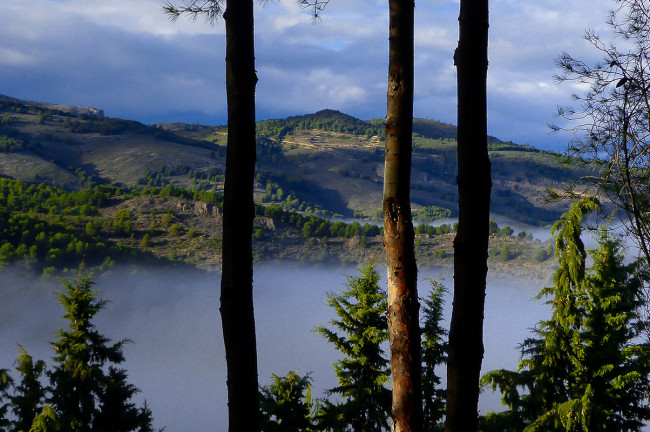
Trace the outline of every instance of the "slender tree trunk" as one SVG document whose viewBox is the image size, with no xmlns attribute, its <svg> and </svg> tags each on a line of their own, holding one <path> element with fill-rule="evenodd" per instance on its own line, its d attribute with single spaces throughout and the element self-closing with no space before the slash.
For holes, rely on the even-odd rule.
<svg viewBox="0 0 650 432">
<path fill-rule="evenodd" d="M 228 116 L 228 138 L 223 210 L 223 240 L 221 294 L 221 314 L 227 365 L 229 432 L 254 432 L 260 430 L 256 341 L 253 302 L 253 275 L 252 232 L 254 215 L 253 186 L 256 157 L 255 124 L 255 88 L 257 80 L 254 62 L 254 25 L 252 0 L 227 0 L 224 16 L 226 27 L 226 77 Z"/>
<path fill-rule="evenodd" d="M 461 0 L 459 21 L 460 27 L 459 43 L 454 58 L 457 69 L 458 91 L 458 162 L 459 224 L 454 243 L 454 301 L 450 330 L 447 381 L 447 409 L 446 432 L 463 432 L 476 431 L 478 426 L 478 403 L 480 370 L 484 351 L 483 344 L 483 324 L 487 269 L 491 180 L 490 165 L 487 149 L 487 119 L 486 96 L 488 29 L 488 0 Z"/>
<path fill-rule="evenodd" d="M 389 69 L 387 103 L 386 143 L 383 204 L 385 235 L 384 240 L 386 255 L 388 279 L 388 321 L 390 341 L 393 400 L 392 405 L 393 431 L 407 431 L 420 432 L 422 427 L 421 366 L 419 315 L 419 307 L 417 291 L 417 271 L 414 248 L 414 232 L 411 218 L 410 201 L 410 181 L 412 144 L 414 33 L 414 0 L 389 0 L 390 17 Z"/>
</svg>

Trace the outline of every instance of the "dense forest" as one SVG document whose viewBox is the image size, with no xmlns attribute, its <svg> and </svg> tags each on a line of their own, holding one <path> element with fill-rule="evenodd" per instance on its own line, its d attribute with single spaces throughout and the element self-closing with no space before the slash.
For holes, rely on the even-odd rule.
<svg viewBox="0 0 650 432">
<path fill-rule="evenodd" d="M 101 270 L 121 261 L 180 265 L 184 263 L 210 267 L 218 263 L 221 237 L 208 233 L 210 220 L 219 221 L 223 197 L 220 193 L 199 188 L 188 189 L 168 183 L 163 186 L 157 179 L 157 174 L 147 173 L 134 188 L 102 184 L 71 191 L 44 184 L 31 184 L 0 177 L 0 214 L 2 230 L 0 234 L 0 261 L 2 265 L 21 263 L 32 270 L 55 274 L 62 270 L 74 272 L 80 265 Z M 258 223 L 253 235 L 260 260 L 279 257 L 274 250 L 290 243 L 296 247 L 296 255 L 286 254 L 286 259 L 300 259 L 304 262 L 349 262 L 359 249 L 371 254 L 378 253 L 383 227 L 370 223 L 337 221 L 323 216 L 291 195 L 286 197 L 271 183 L 267 183 L 267 191 L 255 207 Z M 532 266 L 547 262 L 552 252 L 551 245 L 534 242 L 531 232 L 521 231 L 517 233 L 507 225 L 501 226 L 492 221 L 490 230 L 495 239 L 494 254 L 497 261 L 505 263 L 518 257 Z M 447 223 L 433 225 L 426 222 L 448 217 L 450 213 L 434 208 L 424 208 L 413 213 L 423 222 L 415 228 L 423 259 L 442 264 L 450 255 L 434 250 L 433 244 L 453 234 L 456 225 Z M 207 241 L 212 243 L 213 253 L 199 261 L 190 252 L 196 248 L 205 249 Z M 190 250 L 186 255 L 179 252 L 179 247 Z M 185 175 L 195 175 L 189 171 Z"/>
</svg>

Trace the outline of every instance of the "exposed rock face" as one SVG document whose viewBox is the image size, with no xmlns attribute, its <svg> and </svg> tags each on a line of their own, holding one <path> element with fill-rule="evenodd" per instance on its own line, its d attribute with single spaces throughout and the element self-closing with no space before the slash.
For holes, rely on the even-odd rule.
<svg viewBox="0 0 650 432">
<path fill-rule="evenodd" d="M 177 208 L 182 211 L 191 211 L 200 216 L 215 216 L 219 215 L 219 211 L 218 207 L 208 203 L 198 201 L 194 202 L 181 201 L 177 203 Z"/>
<path fill-rule="evenodd" d="M 258 228 L 264 228 L 268 230 L 274 231 L 276 229 L 274 220 L 272 218 L 264 217 L 257 217 L 255 223 L 255 227 Z"/>
<path fill-rule="evenodd" d="M 84 115 L 101 118 L 104 117 L 104 111 L 99 109 L 90 107 L 81 107 L 49 103 L 45 102 L 31 101 L 14 98 L 0 94 L 0 101 L 8 101 L 22 104 L 28 106 L 35 106 L 39 108 L 57 110 L 71 114 L 75 116 Z"/>
</svg>

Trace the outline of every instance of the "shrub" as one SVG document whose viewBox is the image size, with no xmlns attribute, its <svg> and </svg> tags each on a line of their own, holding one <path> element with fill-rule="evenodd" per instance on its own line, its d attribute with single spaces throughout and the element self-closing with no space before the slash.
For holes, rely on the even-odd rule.
<svg viewBox="0 0 650 432">
<path fill-rule="evenodd" d="M 534 257 L 537 262 L 542 262 L 546 261 L 549 257 L 549 254 L 543 249 L 539 249 L 535 254 L 535 256 Z"/>
<path fill-rule="evenodd" d="M 181 235 L 183 231 L 183 227 L 181 225 L 177 224 L 173 224 L 170 228 L 170 234 L 174 236 L 179 236 Z"/>
</svg>

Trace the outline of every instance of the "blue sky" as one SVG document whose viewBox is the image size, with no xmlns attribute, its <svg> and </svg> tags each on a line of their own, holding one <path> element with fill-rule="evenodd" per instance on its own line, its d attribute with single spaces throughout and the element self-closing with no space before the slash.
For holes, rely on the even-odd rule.
<svg viewBox="0 0 650 432">
<path fill-rule="evenodd" d="M 162 12 L 162 0 L 0 0 L 0 94 L 26 99 L 102 108 L 108 116 L 132 119 L 147 123 L 174 121 L 209 124 L 226 124 L 224 68 L 225 46 L 223 22 L 211 26 L 201 21 L 192 22 L 182 18 L 173 24 Z M 270 1 L 256 7 L 256 65 L 260 81 L 257 88 L 257 119 L 276 118 L 307 113 L 330 107 L 363 119 L 384 118 L 387 71 L 388 17 L 386 0 L 331 0 L 320 24 L 312 25 L 309 14 L 297 6 L 294 0 Z M 488 87 L 488 128 L 491 135 L 522 144 L 561 150 L 568 137 L 550 134 L 547 124 L 560 121 L 554 115 L 557 106 L 569 103 L 571 92 L 581 91 L 569 85 L 558 86 L 551 78 L 556 71 L 554 60 L 563 51 L 594 63 L 598 56 L 581 37 L 588 28 L 605 35 L 605 16 L 613 4 L 611 0 L 491 0 Z M 415 116 L 456 124 L 456 84 L 452 55 L 457 44 L 458 0 L 424 0 L 416 2 L 416 61 Z"/>
</svg>

